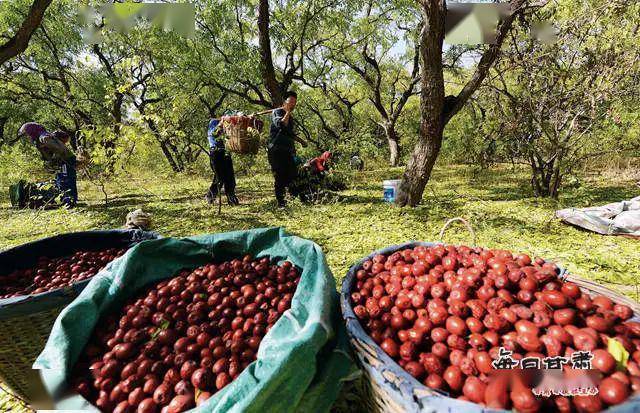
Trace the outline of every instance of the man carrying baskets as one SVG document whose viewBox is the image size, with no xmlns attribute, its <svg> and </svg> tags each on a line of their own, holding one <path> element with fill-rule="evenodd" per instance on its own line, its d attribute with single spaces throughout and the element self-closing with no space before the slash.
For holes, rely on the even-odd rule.
<svg viewBox="0 0 640 413">
<path fill-rule="evenodd" d="M 210 147 L 210 164 L 214 175 L 212 183 L 205 197 L 209 203 L 214 203 L 219 191 L 224 187 L 225 194 L 229 205 L 239 205 L 239 200 L 235 194 L 236 182 L 231 154 L 225 148 L 225 143 L 223 137 L 223 128 L 219 119 L 211 119 L 208 128 L 208 139 Z"/>
<path fill-rule="evenodd" d="M 272 113 L 272 121 L 270 129 L 270 136 L 268 144 L 268 158 L 274 178 L 274 184 L 275 196 L 279 207 L 282 208 L 286 206 L 285 196 L 286 192 L 297 176 L 297 167 L 295 161 L 295 150 L 294 141 L 299 142 L 304 148 L 308 144 L 294 133 L 294 122 L 292 114 L 297 102 L 297 94 L 291 90 L 285 94 L 285 101 L 282 107 L 275 109 Z"/>
</svg>

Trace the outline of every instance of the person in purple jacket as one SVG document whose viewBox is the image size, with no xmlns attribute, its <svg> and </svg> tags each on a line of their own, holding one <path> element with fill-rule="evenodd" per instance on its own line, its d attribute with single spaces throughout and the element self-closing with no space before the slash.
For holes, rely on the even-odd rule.
<svg viewBox="0 0 640 413">
<path fill-rule="evenodd" d="M 29 122 L 22 125 L 18 131 L 18 137 L 27 137 L 40 153 L 42 158 L 49 167 L 56 170 L 55 183 L 57 189 L 62 193 L 61 200 L 66 206 L 71 207 L 76 205 L 78 197 L 77 191 L 76 158 L 74 154 L 67 145 L 69 141 L 69 136 L 65 131 L 58 130 L 51 133 L 47 131 L 45 127 L 38 123 L 34 122 Z"/>
</svg>

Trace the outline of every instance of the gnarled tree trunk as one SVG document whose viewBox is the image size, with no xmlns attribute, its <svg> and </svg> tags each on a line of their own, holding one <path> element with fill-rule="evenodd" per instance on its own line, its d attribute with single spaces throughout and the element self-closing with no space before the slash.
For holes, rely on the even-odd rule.
<svg viewBox="0 0 640 413">
<path fill-rule="evenodd" d="M 272 103 L 276 106 L 280 106 L 283 101 L 280 85 L 276 77 L 271 48 L 270 35 L 270 28 L 269 5 L 268 0 L 260 0 L 258 10 L 258 39 L 261 58 L 261 63 L 260 67 L 264 84 L 271 97 Z"/>
<path fill-rule="evenodd" d="M 171 167 L 174 172 L 182 172 L 183 168 L 179 164 L 174 157 L 172 152 L 170 148 L 169 140 L 164 140 L 160 142 L 160 146 L 163 153 L 167 161 Z"/>
<path fill-rule="evenodd" d="M 395 128 L 395 124 L 390 122 L 383 125 L 388 143 L 389 147 L 390 156 L 389 161 L 391 166 L 398 166 L 399 162 L 400 152 L 399 136 Z"/>
<path fill-rule="evenodd" d="M 444 125 L 443 109 L 445 93 L 442 60 L 442 49 L 445 31 L 445 21 L 446 9 L 445 0 L 423 0 L 422 11 L 424 24 L 420 36 L 421 82 L 421 119 L 419 140 L 415 147 L 405 170 L 396 203 L 401 206 L 416 206 L 420 201 L 441 147 Z"/>
<path fill-rule="evenodd" d="M 173 155 L 177 152 L 175 147 L 168 138 L 163 137 L 158 128 L 155 122 L 151 119 L 147 118 L 145 121 L 150 129 L 157 140 L 164 155 L 167 161 L 174 172 L 180 172 L 184 171 L 184 166 L 178 157 Z"/>
<path fill-rule="evenodd" d="M 481 84 L 499 55 L 501 46 L 510 30 L 516 17 L 522 13 L 528 0 L 510 0 L 511 14 L 503 18 L 497 29 L 495 42 L 486 49 L 479 61 L 473 74 L 457 96 L 445 97 L 442 55 L 442 49 L 445 32 L 446 0 L 419 0 L 424 23 L 419 41 L 421 74 L 421 115 L 420 136 L 405 170 L 396 203 L 400 206 L 416 206 L 420 201 L 441 147 L 444 128 L 448 121 L 459 112 L 464 105 Z"/>
<path fill-rule="evenodd" d="M 546 163 L 542 162 L 537 162 L 533 159 L 530 159 L 530 164 L 532 168 L 531 185 L 536 197 L 550 197 L 554 199 L 558 198 L 560 186 L 561 186 L 563 175 L 560 168 L 560 162 L 556 159 Z"/>
<path fill-rule="evenodd" d="M 116 151 L 117 143 L 120 137 L 122 126 L 122 108 L 124 101 L 124 96 L 121 92 L 116 92 L 114 101 L 111 110 L 111 114 L 113 123 L 112 128 L 113 136 L 107 139 L 102 143 L 105 150 L 105 154 L 107 158 L 107 168 L 109 172 L 113 172 L 115 167 L 116 159 Z"/>
</svg>

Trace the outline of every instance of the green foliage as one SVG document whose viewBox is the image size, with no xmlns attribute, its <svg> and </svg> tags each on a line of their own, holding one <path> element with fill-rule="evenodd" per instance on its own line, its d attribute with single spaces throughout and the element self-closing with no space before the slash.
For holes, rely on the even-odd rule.
<svg viewBox="0 0 640 413">
<path fill-rule="evenodd" d="M 528 26 L 521 26 L 507 46 L 501 61 L 494 69 L 492 79 L 478 99 L 477 105 L 488 113 L 487 121 L 477 125 L 483 132 L 485 142 L 495 142 L 488 153 L 482 145 L 478 145 L 480 156 L 491 155 L 494 160 L 508 159 L 531 166 L 533 189 L 537 195 L 556 197 L 565 177 L 568 177 L 588 159 L 619 154 L 631 150 L 637 152 L 640 147 L 628 133 L 637 118 L 637 82 L 632 81 L 640 72 L 640 59 L 637 36 L 630 35 L 640 23 L 638 5 L 617 3 L 582 3 L 562 2 L 557 5 L 544 8 L 534 17 L 542 21 L 548 20 L 553 22 L 558 32 L 558 42 L 546 43 L 532 39 Z"/>
<path fill-rule="evenodd" d="M 77 2 L 61 0 L 53 4 L 25 53 L 0 67 L 0 118 L 4 126 L 0 142 L 11 142 L 20 123 L 35 119 L 49 128 L 64 128 L 79 138 L 106 174 L 116 173 L 116 164 L 127 162 L 164 172 L 169 169 L 199 173 L 206 171 L 205 128 L 209 118 L 233 109 L 249 113 L 271 106 L 272 98 L 264 87 L 261 71 L 262 63 L 257 40 L 256 0 L 196 2 L 196 32 L 193 40 L 141 23 L 126 34 L 102 27 L 100 44 L 85 45 L 80 25 L 68 23 L 76 21 Z M 297 88 L 301 96 L 296 115 L 302 133 L 313 145 L 300 153 L 307 157 L 329 148 L 346 159 L 355 152 L 374 162 L 388 155 L 385 125 L 391 123 L 402 91 L 410 85 L 412 58 L 420 15 L 414 1 L 396 0 L 373 2 L 366 0 L 270 1 L 271 44 L 276 74 L 282 88 Z M 589 132 L 581 136 L 580 157 L 599 150 L 614 158 L 638 154 L 637 67 L 638 36 L 633 35 L 640 12 L 636 3 L 562 0 L 542 9 L 536 17 L 553 21 L 560 30 L 560 43 L 549 45 L 529 41 L 529 28 L 522 22 L 515 41 L 505 44 L 504 79 L 511 93 L 528 102 L 562 99 L 567 93 L 544 87 L 522 87 L 529 78 L 539 85 L 550 76 L 571 77 L 566 89 L 579 85 L 580 75 L 589 70 L 603 73 L 601 78 L 611 79 L 611 72 L 625 76 L 584 87 L 576 93 L 570 107 L 576 107 L 584 91 L 605 91 L 599 111 L 607 116 L 591 123 Z M 461 114 L 452 120 L 444 134 L 443 155 L 446 160 L 483 166 L 506 160 L 522 161 L 526 153 L 519 141 L 531 129 L 523 115 L 554 118 L 534 108 L 512 107 L 490 87 L 479 90 Z M 400 111 L 394 126 L 403 149 L 415 145 L 420 123 L 419 99 L 414 94 Z M 448 47 L 444 55 L 447 68 L 447 94 L 456 94 L 471 72 L 469 64 L 461 65 L 461 56 L 471 56 L 476 48 Z M 22 0 L 0 4 L 0 31 L 7 32 L 20 21 L 30 2 Z M 517 47 L 528 48 L 529 59 L 517 59 Z M 561 168 L 581 164 L 568 156 Z M 553 157 L 554 146 L 535 145 Z M 500 78 L 493 73 L 490 86 L 502 86 Z M 571 67 L 567 63 L 575 50 L 578 64 Z M 409 150 L 400 150 L 401 161 L 406 161 Z M 372 57 L 378 69 L 366 60 Z"/>
<path fill-rule="evenodd" d="M 51 175 L 45 170 L 42 162 L 36 150 L 29 144 L 24 142 L 4 148 L 0 148 L 0 200 L 8 202 L 9 198 L 8 193 L 8 186 L 16 183 L 27 176 L 32 180 L 46 181 L 52 179 Z"/>
<path fill-rule="evenodd" d="M 400 209 L 382 202 L 382 180 L 395 177 L 401 172 L 400 168 L 371 169 L 360 173 L 341 171 L 349 187 L 336 202 L 306 206 L 294 200 L 288 210 L 276 210 L 272 186 L 273 181 L 264 157 L 259 157 L 254 172 L 239 178 L 237 190 L 241 207 L 223 206 L 221 215 L 202 198 L 210 182 L 207 178 L 170 173 L 160 176 L 142 171 L 107 182 L 107 190 L 111 194 L 112 204 L 108 209 L 102 208 L 102 193 L 88 182 L 80 182 L 81 201 L 87 203 L 75 210 L 29 211 L 15 211 L 7 209 L 7 200 L 3 202 L 0 217 L 4 224 L 0 231 L 0 249 L 56 233 L 92 228 L 112 228 L 122 226 L 127 212 L 140 207 L 153 214 L 154 229 L 167 236 L 180 236 L 265 226 L 283 226 L 295 233 L 314 240 L 323 247 L 335 276 L 341 280 L 351 263 L 375 249 L 412 239 L 435 240 L 442 225 L 448 217 L 459 216 L 469 218 L 477 232 L 479 245 L 521 251 L 555 260 L 566 266 L 576 275 L 607 283 L 635 285 L 635 279 L 639 276 L 640 258 L 637 253 L 637 241 L 621 237 L 606 237 L 579 230 L 553 219 L 554 210 L 564 207 L 596 205 L 614 199 L 626 199 L 635 195 L 634 180 L 622 177 L 591 177 L 579 188 L 566 190 L 559 201 L 535 199 L 528 191 L 528 169 L 503 165 L 481 172 L 465 166 L 439 165 L 423 205 L 411 210 Z M 445 237 L 446 241 L 456 243 L 470 242 L 468 235 L 461 229 L 452 228 Z"/>
</svg>

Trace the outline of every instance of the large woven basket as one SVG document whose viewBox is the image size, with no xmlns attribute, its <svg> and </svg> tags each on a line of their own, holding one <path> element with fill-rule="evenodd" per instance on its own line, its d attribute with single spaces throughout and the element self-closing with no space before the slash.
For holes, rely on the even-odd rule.
<svg viewBox="0 0 640 413">
<path fill-rule="evenodd" d="M 226 149 L 233 152 L 244 154 L 253 154 L 257 153 L 260 145 L 259 137 L 255 134 L 249 132 L 248 129 L 253 121 L 252 117 L 241 115 L 226 117 L 222 117 L 222 122 L 227 139 L 225 145 Z"/>
<path fill-rule="evenodd" d="M 376 251 L 362 259 L 350 268 L 343 282 L 341 292 L 341 306 L 350 342 L 357 357 L 357 361 L 362 370 L 366 388 L 367 410 L 373 412 L 390 412 L 394 413 L 417 412 L 441 412 L 460 413 L 507 412 L 502 410 L 488 409 L 476 404 L 447 397 L 446 395 L 433 390 L 422 384 L 403 369 L 380 348 L 364 330 L 354 313 L 350 300 L 350 295 L 356 280 L 355 274 L 366 260 L 371 259 L 378 254 L 388 255 L 396 251 L 417 246 L 433 246 L 437 243 L 425 242 L 409 242 Z M 604 295 L 619 303 L 629 305 L 634 311 L 634 321 L 640 321 L 640 304 L 595 283 L 567 275 L 565 270 L 561 269 L 560 277 L 577 284 L 582 290 L 590 295 Z M 623 413 L 640 412 L 640 396 L 635 396 L 623 404 L 609 409 L 609 412 Z"/>
<path fill-rule="evenodd" d="M 0 300 L 0 382 L 5 383 L 15 395 L 29 403 L 38 400 L 44 393 L 37 371 L 32 370 L 32 365 L 38 355 L 42 350 L 55 320 L 64 307 L 70 303 L 91 280 L 87 279 L 79 282 L 70 287 L 33 295 Z M 0 252 L 0 273 L 4 274 L 19 268 L 30 267 L 40 256 L 57 257 L 69 255 L 78 250 L 96 250 L 114 247 L 125 247 L 144 240 L 158 238 L 158 234 L 137 230 L 107 230 L 70 233 L 43 239 Z"/>
</svg>

